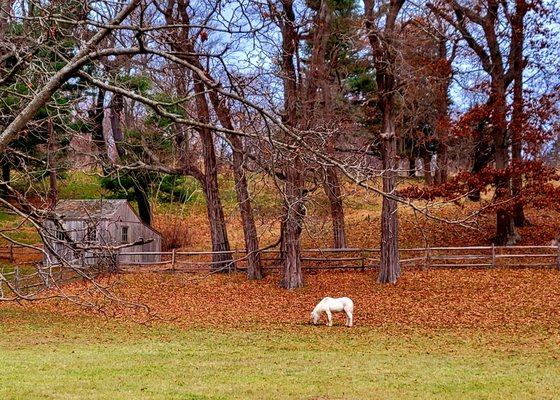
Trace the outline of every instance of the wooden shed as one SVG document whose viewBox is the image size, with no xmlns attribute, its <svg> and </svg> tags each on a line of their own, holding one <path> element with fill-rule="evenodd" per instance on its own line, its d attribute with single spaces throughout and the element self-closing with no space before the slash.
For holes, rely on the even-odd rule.
<svg viewBox="0 0 560 400">
<path fill-rule="evenodd" d="M 119 199 L 98 199 L 94 200 L 62 200 L 58 202 L 54 210 L 56 218 L 45 221 L 45 228 L 50 232 L 49 245 L 59 257 L 53 255 L 46 245 L 47 254 L 44 258 L 45 265 L 60 263 L 60 258 L 74 265 L 92 266 L 118 260 L 118 264 L 132 264 L 156 262 L 160 261 L 160 254 L 126 254 L 133 253 L 161 252 L 161 234 L 150 226 L 144 224 L 130 205 L 127 200 Z M 88 248 L 88 250 L 75 250 L 75 246 L 70 245 L 69 241 Z M 125 246 L 137 241 L 150 241 L 147 243 L 127 247 Z M 56 225 L 55 219 L 61 222 L 63 230 Z"/>
</svg>

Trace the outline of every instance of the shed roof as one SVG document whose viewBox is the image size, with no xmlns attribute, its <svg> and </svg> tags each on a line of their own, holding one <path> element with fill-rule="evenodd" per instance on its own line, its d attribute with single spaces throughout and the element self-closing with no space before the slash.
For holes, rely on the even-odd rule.
<svg viewBox="0 0 560 400">
<path fill-rule="evenodd" d="M 92 200 L 60 200 L 55 207 L 54 212 L 64 219 L 110 219 L 122 206 L 127 204 L 127 200 L 123 199 L 96 199 Z"/>
</svg>

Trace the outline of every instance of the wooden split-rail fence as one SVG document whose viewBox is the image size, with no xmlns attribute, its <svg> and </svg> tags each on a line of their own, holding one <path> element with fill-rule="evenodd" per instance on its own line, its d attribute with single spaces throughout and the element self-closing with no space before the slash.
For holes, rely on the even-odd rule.
<svg viewBox="0 0 560 400">
<path fill-rule="evenodd" d="M 401 267 L 406 268 L 553 268 L 560 270 L 560 245 L 558 246 L 507 246 L 438 247 L 404 248 L 399 249 Z M 81 271 L 61 266 L 47 267 L 30 260 L 19 262 L 14 247 L 0 248 L 0 298 L 12 291 L 10 286 L 17 291 L 22 289 L 26 292 L 38 292 L 55 284 L 60 284 L 96 274 L 92 266 L 77 268 Z M 205 251 L 173 251 L 166 252 L 129 253 L 125 255 L 148 254 L 161 256 L 161 262 L 140 263 L 120 265 L 121 269 L 127 271 L 142 271 L 144 266 L 155 272 L 207 272 L 222 268 L 231 271 L 244 271 L 247 267 L 247 255 L 245 251 L 235 250 L 219 252 Z M 368 248 L 348 248 L 344 249 L 302 249 L 302 269 L 307 270 L 363 270 L 378 269 L 380 261 L 380 249 Z M 279 249 L 267 249 L 260 252 L 262 266 L 266 270 L 282 269 Z M 214 255 L 228 255 L 229 262 L 212 261 Z M 10 265 L 1 265 L 1 259 L 11 261 Z"/>
<path fill-rule="evenodd" d="M 401 267 L 435 268 L 439 267 L 452 268 L 494 268 L 498 267 L 521 268 L 560 268 L 560 246 L 473 246 L 469 247 L 438 247 L 404 248 L 399 249 Z M 218 252 L 206 251 L 172 251 L 165 252 L 141 253 L 161 256 L 161 261 L 157 263 L 144 263 L 128 264 L 132 267 L 140 265 L 162 266 L 164 270 L 189 271 L 201 271 L 225 265 L 228 270 L 246 270 L 247 256 L 246 251 L 236 250 Z M 380 249 L 370 248 L 357 248 L 335 249 L 302 249 L 302 269 L 314 270 L 345 269 L 363 270 L 379 268 L 380 260 Z M 281 269 L 280 251 L 275 249 L 267 249 L 260 252 L 261 262 L 265 270 Z M 229 255 L 232 261 L 228 264 L 221 261 L 212 261 L 213 255 Z M 127 253 L 132 256 L 138 253 Z"/>
</svg>

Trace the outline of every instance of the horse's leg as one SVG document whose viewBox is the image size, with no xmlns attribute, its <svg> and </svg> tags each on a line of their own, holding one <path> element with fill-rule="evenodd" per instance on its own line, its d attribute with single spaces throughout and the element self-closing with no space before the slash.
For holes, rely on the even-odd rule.
<svg viewBox="0 0 560 400">
<path fill-rule="evenodd" d="M 328 318 L 328 322 L 327 324 L 329 327 L 332 326 L 332 312 L 331 314 L 330 310 L 326 310 L 327 318 Z"/>
<path fill-rule="evenodd" d="M 351 312 L 347 312 L 347 325 L 348 327 L 352 327 L 353 323 L 353 314 Z"/>
</svg>

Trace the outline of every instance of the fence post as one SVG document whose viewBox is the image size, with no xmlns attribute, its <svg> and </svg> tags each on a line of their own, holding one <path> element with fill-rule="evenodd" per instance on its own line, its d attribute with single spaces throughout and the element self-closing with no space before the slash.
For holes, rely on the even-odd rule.
<svg viewBox="0 0 560 400">
<path fill-rule="evenodd" d="M 365 271 L 365 263 L 366 265 L 365 259 L 366 257 L 364 249 L 361 249 L 360 253 L 361 257 L 361 261 L 360 259 L 361 265 L 361 270 L 364 271 Z"/>
<path fill-rule="evenodd" d="M 559 269 L 560 271 L 560 241 L 557 245 L 557 269 Z"/>
<path fill-rule="evenodd" d="M 172 254 L 171 265 L 172 271 L 175 271 L 176 254 L 176 250 L 174 247 L 172 250 Z"/>
<path fill-rule="evenodd" d="M 431 261 L 431 254 L 430 247 L 428 244 L 426 247 L 426 254 L 424 266 L 424 270 L 430 267 Z"/>
<path fill-rule="evenodd" d="M 495 245 L 496 244 L 492 243 L 492 268 L 495 268 Z"/>
</svg>

